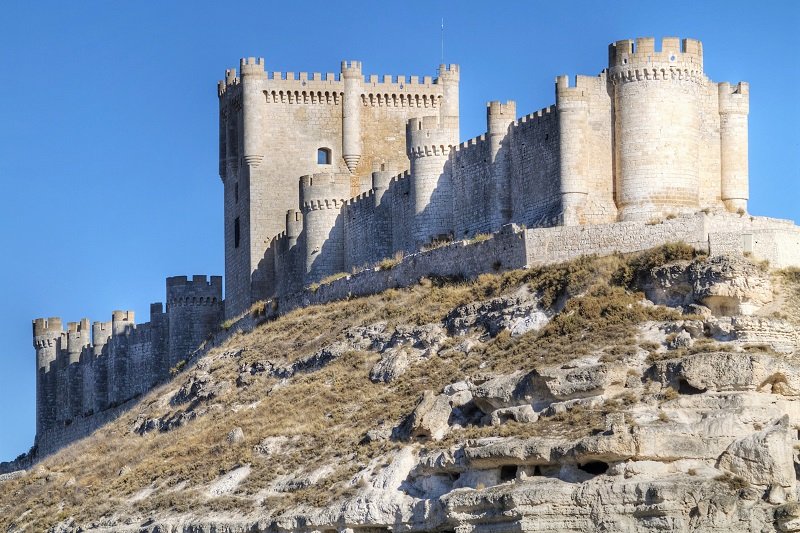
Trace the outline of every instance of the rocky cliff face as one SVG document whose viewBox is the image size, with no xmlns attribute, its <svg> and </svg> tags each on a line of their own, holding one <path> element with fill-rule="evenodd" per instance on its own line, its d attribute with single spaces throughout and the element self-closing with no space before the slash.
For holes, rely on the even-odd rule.
<svg viewBox="0 0 800 533">
<path fill-rule="evenodd" d="M 171 383 L 147 395 L 132 412 L 83 441 L 0 483 L 0 523 L 7 530 L 201 532 L 221 531 L 330 532 L 442 531 L 447 532 L 551 531 L 799 531 L 798 478 L 800 276 L 795 272 L 775 272 L 742 258 L 694 257 L 691 251 L 675 246 L 632 257 L 589 258 L 554 267 L 483 276 L 474 282 L 426 280 L 411 289 L 294 312 L 212 350 Z"/>
</svg>

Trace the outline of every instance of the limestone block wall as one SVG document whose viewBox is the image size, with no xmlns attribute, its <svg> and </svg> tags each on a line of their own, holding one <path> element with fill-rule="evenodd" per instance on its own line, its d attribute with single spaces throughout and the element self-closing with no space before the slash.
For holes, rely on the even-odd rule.
<svg viewBox="0 0 800 533">
<path fill-rule="evenodd" d="M 552 106 L 520 118 L 511 125 L 510 132 L 514 140 L 511 144 L 510 182 L 513 191 L 512 200 L 512 221 L 530 227 L 536 227 L 555 224 L 559 220 L 561 211 L 560 164 L 560 136 L 556 110 Z"/>
<path fill-rule="evenodd" d="M 495 204 L 490 201 L 494 192 L 493 169 L 488 162 L 491 155 L 491 146 L 485 134 L 455 146 L 451 154 L 451 173 L 453 224 L 453 231 L 455 238 L 459 239 L 479 233 L 486 233 L 498 229 L 494 227 Z"/>
</svg>

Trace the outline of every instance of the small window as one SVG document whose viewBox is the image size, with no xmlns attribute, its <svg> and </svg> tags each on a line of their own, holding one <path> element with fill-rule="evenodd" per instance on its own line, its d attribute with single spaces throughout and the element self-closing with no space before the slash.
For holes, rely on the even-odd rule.
<svg viewBox="0 0 800 533">
<path fill-rule="evenodd" d="M 317 152 L 317 163 L 323 165 L 327 165 L 331 164 L 331 150 L 327 148 L 319 148 Z"/>
<path fill-rule="evenodd" d="M 238 183 L 237 181 L 234 185 L 235 200 L 235 204 L 239 202 L 239 190 Z"/>
<path fill-rule="evenodd" d="M 235 248 L 238 248 L 240 244 L 240 221 L 239 217 L 237 217 L 234 222 L 234 244 Z"/>
</svg>

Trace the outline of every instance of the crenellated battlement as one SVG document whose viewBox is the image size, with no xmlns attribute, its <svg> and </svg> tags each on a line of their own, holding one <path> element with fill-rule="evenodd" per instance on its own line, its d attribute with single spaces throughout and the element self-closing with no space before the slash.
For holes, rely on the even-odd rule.
<svg viewBox="0 0 800 533">
<path fill-rule="evenodd" d="M 52 317 L 48 318 L 38 318 L 32 321 L 33 329 L 33 334 L 34 338 L 47 336 L 50 337 L 60 336 L 63 331 L 62 320 L 60 317 Z"/>
<path fill-rule="evenodd" d="M 329 209 L 340 209 L 350 196 L 350 181 L 349 176 L 329 173 L 318 173 L 316 174 L 302 176 L 300 180 L 300 189 L 302 210 L 305 212 L 312 210 Z"/>
<path fill-rule="evenodd" d="M 242 79 L 249 77 L 253 77 L 265 79 L 266 78 L 265 63 L 264 58 L 248 57 L 250 58 L 241 58 L 239 71 Z"/>
<path fill-rule="evenodd" d="M 438 116 L 425 116 L 420 118 L 412 118 L 407 123 L 406 135 L 407 145 L 407 153 L 410 158 L 416 158 L 434 155 L 438 156 L 447 155 L 454 144 L 455 131 L 442 125 Z"/>
<path fill-rule="evenodd" d="M 656 50 L 654 37 L 641 37 L 634 40 L 626 39 L 609 44 L 609 61 L 608 65 L 610 69 L 618 67 L 627 68 L 657 63 L 670 65 L 691 70 L 703 70 L 703 50 L 701 41 L 693 39 L 681 39 L 674 37 L 665 37 L 661 42 L 661 50 Z"/>
<path fill-rule="evenodd" d="M 552 105 L 545 108 L 543 108 L 537 111 L 523 116 L 519 118 L 512 123 L 512 127 L 523 129 L 535 127 L 539 124 L 554 120 L 556 116 L 556 107 Z"/>
<path fill-rule="evenodd" d="M 706 79 L 703 70 L 703 59 L 702 42 L 692 39 L 664 38 L 661 43 L 661 50 L 655 50 L 655 39 L 651 37 L 628 39 L 609 44 L 609 68 L 608 77 L 612 82 L 617 83 L 652 80 L 670 80 L 703 83 Z"/>
<path fill-rule="evenodd" d="M 486 145 L 487 138 L 485 133 L 463 142 L 456 146 L 452 147 L 452 152 L 455 157 L 458 157 L 459 153 L 465 150 L 473 149 L 478 146 L 482 146 Z"/>
<path fill-rule="evenodd" d="M 222 276 L 217 276 L 193 275 L 191 281 L 185 276 L 178 276 L 168 277 L 166 281 L 167 299 L 167 310 L 174 306 L 198 305 L 196 306 L 214 305 L 220 302 L 222 297 Z"/>
</svg>

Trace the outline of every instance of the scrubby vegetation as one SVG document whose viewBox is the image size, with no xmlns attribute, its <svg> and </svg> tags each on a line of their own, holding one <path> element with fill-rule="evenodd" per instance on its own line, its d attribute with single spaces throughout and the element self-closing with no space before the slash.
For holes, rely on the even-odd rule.
<svg viewBox="0 0 800 533">
<path fill-rule="evenodd" d="M 646 304 L 635 286 L 644 271 L 667 261 L 697 257 L 690 247 L 675 244 L 634 256 L 587 257 L 559 265 L 483 275 L 472 281 L 429 279 L 407 289 L 390 289 L 378 295 L 297 310 L 260 326 L 250 334 L 234 334 L 225 345 L 211 351 L 193 370 L 206 372 L 216 384 L 230 384 L 212 398 L 187 405 L 168 402 L 191 372 L 180 374 L 176 381 L 148 393 L 134 409 L 90 437 L 41 462 L 32 475 L 0 484 L 0 529 L 9 531 L 20 517 L 37 532 L 73 516 L 75 523 L 89 523 L 118 512 L 145 518 L 161 513 L 203 509 L 249 513 L 258 510 L 276 513 L 298 503 L 321 505 L 353 492 L 346 482 L 372 460 L 401 445 L 393 439 L 364 441 L 366 432 L 377 427 L 395 428 L 412 411 L 423 390 L 440 391 L 446 384 L 481 373 L 510 371 L 560 363 L 582 354 L 597 353 L 602 361 L 616 361 L 635 355 L 640 349 L 654 355 L 659 345 L 635 340 L 636 325 L 649 321 L 678 320 L 680 311 Z M 386 322 L 388 330 L 407 325 L 439 324 L 457 306 L 519 291 L 523 286 L 540 297 L 541 305 L 557 312 L 546 327 L 513 338 L 506 330 L 465 352 L 448 339 L 435 356 L 425 358 L 389 384 L 371 382 L 368 373 L 379 357 L 375 352 L 349 351 L 318 370 L 281 380 L 261 372 L 244 386 L 233 386 L 242 369 L 265 361 L 277 366 L 299 360 L 341 339 L 348 328 Z M 474 426 L 449 434 L 442 446 L 469 438 L 516 435 L 569 434 L 602 430 L 604 416 L 633 400 L 622 397 L 593 411 L 580 406 L 532 424 L 509 423 L 498 426 Z M 207 495 L 208 488 L 220 475 L 248 464 L 252 473 L 230 494 Z M 166 431 L 133 432 L 141 418 L 179 417 L 192 411 L 196 418 Z M 314 483 L 302 484 L 303 479 L 325 464 L 330 469 Z M 226 437 L 236 427 L 243 429 L 244 441 L 232 444 Z M 786 281 L 800 287 L 799 272 L 786 271 Z M 297 481 L 291 490 L 278 488 L 282 479 Z M 263 305 L 252 311 L 264 314 Z"/>
</svg>

